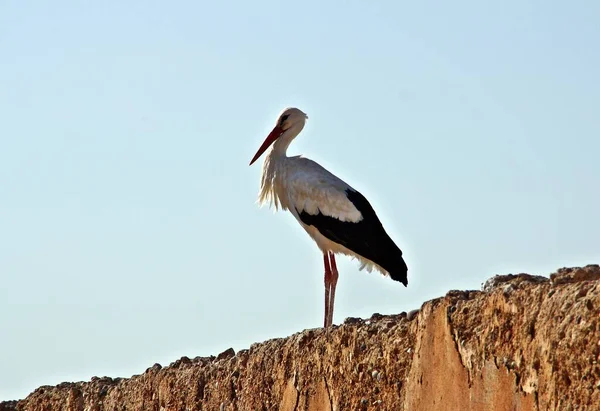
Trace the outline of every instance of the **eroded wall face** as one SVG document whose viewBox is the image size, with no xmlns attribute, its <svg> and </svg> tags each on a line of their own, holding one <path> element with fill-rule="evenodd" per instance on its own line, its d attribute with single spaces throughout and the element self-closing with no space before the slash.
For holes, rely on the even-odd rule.
<svg viewBox="0 0 600 411">
<path fill-rule="evenodd" d="M 237 353 L 230 349 L 217 357 L 189 359 L 185 357 L 164 368 L 157 364 L 142 374 L 128 379 L 95 378 L 85 383 L 64 383 L 54 387 L 40 387 L 23 401 L 0 403 L 0 410 L 157 410 L 290 410 L 407 410 L 411 411 L 460 410 L 502 411 L 525 410 L 600 410 L 600 270 L 597 265 L 583 268 L 561 270 L 549 279 L 524 275 L 498 277 L 486 284 L 484 291 L 450 292 L 444 297 L 425 303 L 417 315 L 374 316 L 369 320 L 349 319 L 342 325 L 330 330 L 308 330 L 284 339 L 269 340 Z"/>
</svg>

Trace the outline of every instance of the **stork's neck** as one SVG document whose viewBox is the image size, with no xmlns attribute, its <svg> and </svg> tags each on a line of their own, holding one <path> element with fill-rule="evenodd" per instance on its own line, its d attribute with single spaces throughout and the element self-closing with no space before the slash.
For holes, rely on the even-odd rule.
<svg viewBox="0 0 600 411">
<path fill-rule="evenodd" d="M 277 209 L 280 207 L 287 210 L 289 206 L 285 193 L 283 182 L 285 179 L 288 162 L 287 149 L 293 140 L 299 133 L 302 129 L 303 125 L 295 129 L 293 127 L 285 131 L 273 144 L 269 150 L 263 164 L 261 183 L 261 187 L 259 195 L 259 203 L 270 202 Z"/>
<path fill-rule="evenodd" d="M 268 154 L 269 159 L 272 161 L 282 160 L 287 158 L 287 150 L 292 141 L 293 141 L 302 130 L 305 124 L 301 123 L 291 127 L 284 132 L 274 143 L 271 150 Z"/>
<path fill-rule="evenodd" d="M 280 206 L 284 209 L 289 209 L 290 205 L 290 201 L 286 192 L 286 186 L 285 182 L 288 168 L 290 164 L 287 154 L 287 149 L 296 136 L 301 132 L 304 126 L 306 116 L 299 121 L 294 121 L 291 126 L 282 133 L 273 144 L 269 150 L 263 164 L 263 171 L 261 181 L 261 187 L 259 195 L 259 203 L 269 202 L 274 205 L 277 210 Z"/>
</svg>

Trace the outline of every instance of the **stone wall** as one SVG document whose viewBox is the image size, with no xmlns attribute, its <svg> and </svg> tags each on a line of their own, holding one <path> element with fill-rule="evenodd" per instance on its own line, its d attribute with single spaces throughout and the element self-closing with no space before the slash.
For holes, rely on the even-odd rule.
<svg viewBox="0 0 600 411">
<path fill-rule="evenodd" d="M 412 411 L 459 410 L 486 411 L 531 410 L 600 410 L 600 268 L 594 265 L 582 268 L 562 269 L 548 278 L 520 274 L 494 277 L 485 284 L 482 291 L 450 291 L 446 296 L 424 303 L 420 311 L 390 316 L 375 315 L 367 320 L 351 318 L 330 330 L 316 329 L 304 331 L 289 337 L 259 343 L 237 353 L 228 350 L 215 357 L 191 359 L 184 357 L 166 367 L 156 364 L 141 374 L 126 379 L 94 378 L 89 382 L 69 383 L 38 388 L 23 401 L 0 403 L 0 410 L 76 410 L 80 411 L 127 410 L 283 410 L 408 410 Z"/>
</svg>

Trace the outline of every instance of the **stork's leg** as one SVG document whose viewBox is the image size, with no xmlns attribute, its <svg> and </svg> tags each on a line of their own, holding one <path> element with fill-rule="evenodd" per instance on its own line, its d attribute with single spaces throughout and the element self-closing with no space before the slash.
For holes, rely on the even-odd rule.
<svg viewBox="0 0 600 411">
<path fill-rule="evenodd" d="M 324 261 L 324 265 L 325 271 L 324 275 L 325 295 L 325 305 L 324 324 L 324 328 L 328 327 L 330 314 L 329 312 L 330 306 L 330 294 L 332 274 L 329 261 L 329 257 L 327 253 L 323 253 Z"/>
<path fill-rule="evenodd" d="M 331 276 L 330 279 L 329 308 L 328 310 L 329 316 L 328 322 L 330 327 L 333 323 L 333 317 L 336 287 L 338 279 L 338 272 L 336 264 L 335 257 L 334 253 L 329 252 Z"/>
</svg>

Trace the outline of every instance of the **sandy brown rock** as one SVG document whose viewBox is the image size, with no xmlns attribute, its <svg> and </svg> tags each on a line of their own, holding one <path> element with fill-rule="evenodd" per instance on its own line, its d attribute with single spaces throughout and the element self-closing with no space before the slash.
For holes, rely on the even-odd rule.
<svg viewBox="0 0 600 411">
<path fill-rule="evenodd" d="M 10 401 L 0 402 L 0 411 L 11 411 L 15 410 L 18 402 L 14 400 L 12 400 Z"/>
<path fill-rule="evenodd" d="M 0 411 L 16 410 L 157 410 L 280 410 L 284 411 L 305 410 L 470 410 L 474 411 L 527 410 L 600 410 L 600 267 L 590 266 L 582 268 L 561 269 L 549 279 L 524 274 L 493 277 L 480 291 L 451 291 L 444 297 L 424 303 L 418 312 L 393 316 L 374 315 L 369 321 L 353 318 L 328 331 L 321 329 L 307 330 L 284 339 L 266 341 L 236 353 L 230 349 L 215 357 L 190 359 L 185 357 L 164 368 L 156 363 L 143 374 L 126 379 L 96 378 L 84 383 L 64 383 L 54 387 L 40 387 L 19 403 L 0 403 Z"/>
<path fill-rule="evenodd" d="M 551 274 L 550 278 L 552 282 L 556 285 L 570 283 L 575 282 L 595 280 L 600 280 L 600 266 L 595 264 L 583 267 L 565 268 L 560 269 L 555 273 Z"/>
</svg>

